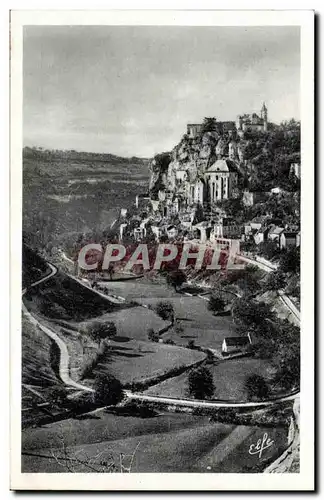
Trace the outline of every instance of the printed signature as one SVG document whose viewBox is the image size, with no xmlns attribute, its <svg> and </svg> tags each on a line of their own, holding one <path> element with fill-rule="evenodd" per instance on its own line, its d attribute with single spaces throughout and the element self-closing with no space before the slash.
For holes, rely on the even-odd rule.
<svg viewBox="0 0 324 500">
<path fill-rule="evenodd" d="M 261 459 L 263 451 L 270 447 L 274 444 L 274 440 L 272 440 L 269 438 L 267 433 L 263 433 L 263 438 L 258 440 L 256 444 L 251 444 L 249 448 L 249 454 L 252 455 L 256 455 L 258 454 L 260 459 Z"/>
</svg>

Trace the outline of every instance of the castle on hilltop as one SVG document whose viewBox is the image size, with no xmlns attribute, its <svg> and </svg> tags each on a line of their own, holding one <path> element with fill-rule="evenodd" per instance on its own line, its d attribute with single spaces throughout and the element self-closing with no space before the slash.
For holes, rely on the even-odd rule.
<svg viewBox="0 0 324 500">
<path fill-rule="evenodd" d="M 250 130 L 253 131 L 262 131 L 266 132 L 268 127 L 268 110 L 264 101 L 259 115 L 255 113 L 239 115 L 237 116 L 236 121 L 217 121 L 215 130 L 218 134 L 222 135 L 226 133 L 231 136 L 236 132 L 240 135 L 246 131 Z M 189 123 L 187 126 L 187 134 L 190 138 L 194 138 L 198 136 L 202 131 L 203 124 L 198 124 Z"/>
<path fill-rule="evenodd" d="M 213 118 L 206 119 L 205 123 L 187 123 L 187 133 L 173 149 L 169 156 L 168 162 L 163 169 L 159 169 L 155 159 L 152 162 L 152 174 L 150 184 L 151 199 L 154 212 L 160 212 L 164 217 L 187 210 L 191 211 L 192 207 L 199 206 L 203 207 L 205 211 L 210 211 L 221 201 L 239 197 L 239 181 L 242 177 L 246 167 L 245 158 L 245 149 L 248 141 L 245 137 L 245 132 L 267 132 L 268 126 L 268 110 L 264 102 L 259 115 L 255 113 L 239 115 L 235 121 L 218 121 Z M 209 120 L 211 124 L 205 124 Z"/>
<path fill-rule="evenodd" d="M 266 132 L 268 125 L 268 111 L 266 106 L 264 102 L 260 112 L 260 117 L 255 113 L 250 114 L 246 114 L 237 116 L 236 125 L 238 132 L 244 132 L 248 130 L 255 131 L 262 131 Z"/>
</svg>

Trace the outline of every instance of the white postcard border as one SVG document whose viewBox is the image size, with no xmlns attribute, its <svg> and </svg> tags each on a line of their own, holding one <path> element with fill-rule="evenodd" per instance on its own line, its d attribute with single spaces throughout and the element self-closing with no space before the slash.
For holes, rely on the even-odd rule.
<svg viewBox="0 0 324 500">
<path fill-rule="evenodd" d="M 174 490 L 190 490 L 194 491 L 211 490 L 247 491 L 254 490 L 312 490 L 314 486 L 314 145 L 314 13 L 310 11 L 147 11 L 138 10 L 88 11 L 11 11 L 11 18 L 11 167 L 10 186 L 11 222 L 11 260 L 10 264 L 11 274 L 10 312 L 11 326 L 11 489 L 58 490 Z M 197 474 L 193 473 L 179 474 L 152 473 L 116 474 L 71 474 L 21 473 L 21 420 L 20 416 L 21 382 L 21 242 L 22 220 L 21 216 L 22 166 L 22 27 L 28 25 L 66 24 L 73 25 L 164 25 L 236 26 L 291 25 L 301 26 L 301 86 L 302 164 L 306 166 L 302 171 L 301 199 L 302 253 L 301 280 L 302 287 L 301 320 L 301 462 L 299 474 Z"/>
</svg>

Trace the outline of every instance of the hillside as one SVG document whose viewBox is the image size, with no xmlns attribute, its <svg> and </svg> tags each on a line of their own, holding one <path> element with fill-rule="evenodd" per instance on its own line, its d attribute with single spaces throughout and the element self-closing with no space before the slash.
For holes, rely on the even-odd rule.
<svg viewBox="0 0 324 500">
<path fill-rule="evenodd" d="M 82 153 L 71 151 L 46 151 L 35 149 L 25 148 L 23 152 L 23 230 L 31 246 L 38 249 L 49 248 L 53 246 L 61 246 L 67 238 L 75 239 L 79 233 L 83 233 L 91 231 L 101 231 L 110 227 L 111 223 L 117 218 L 121 208 L 130 208 L 134 203 L 136 194 L 146 193 L 149 176 L 147 161 L 137 158 L 123 158 L 108 154 Z"/>
<path fill-rule="evenodd" d="M 252 191 L 267 191 L 278 186 L 289 191 L 295 191 L 298 187 L 290 177 L 290 165 L 294 162 L 300 162 L 300 123 L 293 120 L 278 125 L 270 124 L 268 131 L 239 131 L 235 130 L 220 132 L 215 119 L 206 118 L 201 131 L 194 136 L 184 134 L 178 144 L 169 152 L 156 155 L 150 165 L 151 174 L 150 185 L 150 192 L 153 199 L 158 199 L 158 190 L 165 190 L 176 193 L 181 198 L 184 186 L 183 179 L 192 184 L 198 179 L 202 179 L 204 174 L 213 163 L 219 158 L 226 158 L 234 163 L 239 176 L 238 191 L 247 188 Z"/>
</svg>

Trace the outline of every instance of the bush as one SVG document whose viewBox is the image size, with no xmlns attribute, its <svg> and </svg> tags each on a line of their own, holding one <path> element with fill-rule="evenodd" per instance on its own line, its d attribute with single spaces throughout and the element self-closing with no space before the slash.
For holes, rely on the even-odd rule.
<svg viewBox="0 0 324 500">
<path fill-rule="evenodd" d="M 191 370 L 188 376 L 188 386 L 189 394 L 196 399 L 204 399 L 209 398 L 213 395 L 214 391 L 213 376 L 209 369 L 203 366 L 201 366 L 192 370 Z"/>
<path fill-rule="evenodd" d="M 277 291 L 286 287 L 287 283 L 286 279 L 285 274 L 280 271 L 275 271 L 268 274 L 265 284 L 265 290 L 273 291 Z"/>
<path fill-rule="evenodd" d="M 196 345 L 195 347 L 195 341 L 191 339 L 191 340 L 188 341 L 187 346 L 188 349 L 195 349 Z"/>
<path fill-rule="evenodd" d="M 158 333 L 153 330 L 155 329 L 150 328 L 147 333 L 148 337 L 149 340 L 153 342 L 158 342 L 159 340 L 159 335 Z"/>
<path fill-rule="evenodd" d="M 99 342 L 103 339 L 115 337 L 117 333 L 116 325 L 112 322 L 109 322 L 105 323 L 98 321 L 94 321 L 89 325 L 87 329 L 87 333 L 95 342 Z"/>
<path fill-rule="evenodd" d="M 173 325 L 175 317 L 175 316 L 173 304 L 167 301 L 163 302 L 162 301 L 157 304 L 156 308 L 156 312 L 164 321 L 168 320 L 172 322 Z"/>
<path fill-rule="evenodd" d="M 245 388 L 247 392 L 249 400 L 263 400 L 268 398 L 269 392 L 269 388 L 265 380 L 262 376 L 255 374 L 248 376 L 245 382 Z"/>
<path fill-rule="evenodd" d="M 168 339 L 164 341 L 165 344 L 174 345 L 175 345 L 175 343 L 172 339 Z"/>
<path fill-rule="evenodd" d="M 144 401 L 137 401 L 131 400 L 126 402 L 123 406 L 123 410 L 132 415 L 141 417 L 142 418 L 147 418 L 155 416 L 157 413 L 152 403 L 151 403 Z"/>
<path fill-rule="evenodd" d="M 226 303 L 221 294 L 217 292 L 216 293 L 214 292 L 211 296 L 208 303 L 208 309 L 214 313 L 214 314 L 220 312 L 224 311 L 224 310 Z"/>
<path fill-rule="evenodd" d="M 111 374 L 106 374 L 104 375 L 100 375 L 96 377 L 94 385 L 95 392 L 94 395 L 94 402 L 97 404 L 108 405 L 115 405 L 122 401 L 124 396 L 123 391 L 122 383 Z"/>
<path fill-rule="evenodd" d="M 300 271 L 300 248 L 298 247 L 294 247 L 284 252 L 280 259 L 279 265 L 279 269 L 284 273 L 299 273 Z"/>
<path fill-rule="evenodd" d="M 166 276 L 166 281 L 169 286 L 171 286 L 177 291 L 179 287 L 187 281 L 187 280 L 186 276 L 184 272 L 180 270 L 176 270 L 178 271 L 173 271 L 168 273 Z"/>
</svg>

